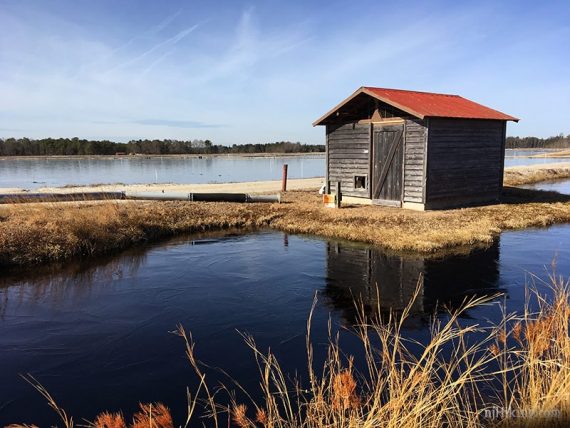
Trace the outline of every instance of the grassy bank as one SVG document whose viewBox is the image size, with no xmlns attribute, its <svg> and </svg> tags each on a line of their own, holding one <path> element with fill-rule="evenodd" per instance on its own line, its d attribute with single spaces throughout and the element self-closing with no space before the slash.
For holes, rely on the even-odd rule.
<svg viewBox="0 0 570 428">
<path fill-rule="evenodd" d="M 570 222 L 570 197 L 553 192 L 544 192 L 506 187 L 502 204 L 454 210 L 423 212 L 373 206 L 348 206 L 339 210 L 324 208 L 319 195 L 312 191 L 298 191 L 286 193 L 282 204 L 243 204 L 221 203 L 110 201 L 106 202 L 23 204 L 0 207 L 0 265 L 7 266 L 25 265 L 64 260 L 75 257 L 107 254 L 138 244 L 184 233 L 233 228 L 244 229 L 260 227 L 269 227 L 288 232 L 318 235 L 325 237 L 365 242 L 383 247 L 388 250 L 429 254 L 436 254 L 442 251 L 457 251 L 490 244 L 496 235 L 504 230 L 538 227 Z"/>
<path fill-rule="evenodd" d="M 0 265 L 26 265 L 52 261 L 60 261 L 74 257 L 107 254 L 138 244 L 183 233 L 234 228 L 244 229 L 268 225 L 272 219 L 273 213 L 265 207 L 241 204 L 224 204 L 160 202 L 130 202 L 102 201 L 104 202 L 26 204 L 0 207 Z"/>
<path fill-rule="evenodd" d="M 506 168 L 504 174 L 504 184 L 510 186 L 517 186 L 536 183 L 546 181 L 551 181 L 570 178 L 570 163 L 563 163 L 545 164 L 539 165 L 514 167 Z"/>
<path fill-rule="evenodd" d="M 269 427 L 274 428 L 315 427 L 479 427 L 483 426 L 532 427 L 544 426 L 565 427 L 570 423 L 570 342 L 568 323 L 570 315 L 569 283 L 552 276 L 553 298 L 533 295 L 539 311 L 508 315 L 504 308 L 502 321 L 497 325 L 466 323 L 470 310 L 493 301 L 497 296 L 471 298 L 458 310 L 430 323 L 430 336 L 421 344 L 407 340 L 404 326 L 413 306 L 413 298 L 403 313 L 368 319 L 362 314 L 353 331 L 357 339 L 350 352 L 342 349 L 336 336 L 330 334 L 327 353 L 322 365 L 314 363 L 311 335 L 311 315 L 308 320 L 306 338 L 308 379 L 301 380 L 284 373 L 276 356 L 258 348 L 252 336 L 243 336 L 258 364 L 260 392 L 246 391 L 238 397 L 231 390 L 240 390 L 236 383 L 221 387 L 209 383 L 212 368 L 198 361 L 192 337 L 180 326 L 177 332 L 184 340 L 187 357 L 199 381 L 197 389 L 188 395 L 188 416 L 186 421 L 177 421 L 176 426 L 187 426 L 191 422 L 204 426 Z M 168 408 L 161 404 L 141 404 L 140 411 L 133 416 L 132 423 L 120 412 L 104 412 L 88 425 L 95 428 L 111 428 L 142 427 L 171 428 L 175 426 Z M 45 389 L 32 378 L 32 382 L 58 413 L 65 428 L 73 428 L 73 419 L 63 411 Z M 355 356 L 360 357 L 364 363 L 355 364 Z"/>
</svg>

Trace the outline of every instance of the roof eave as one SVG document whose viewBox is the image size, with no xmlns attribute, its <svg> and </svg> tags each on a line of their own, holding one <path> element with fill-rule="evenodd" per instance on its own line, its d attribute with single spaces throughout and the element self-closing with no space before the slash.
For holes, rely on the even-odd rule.
<svg viewBox="0 0 570 428">
<path fill-rule="evenodd" d="M 505 118 L 494 118 L 476 117 L 472 117 L 450 116 L 440 116 L 442 115 L 435 116 L 427 115 L 424 117 L 428 118 L 457 119 L 478 120 L 495 120 L 509 122 L 507 121 L 512 121 L 517 123 L 521 120 L 518 118 L 509 116 Z"/>
<path fill-rule="evenodd" d="M 362 88 L 363 92 L 387 104 L 397 108 L 407 113 L 420 119 L 424 119 L 426 116 L 416 111 L 391 100 L 387 98 L 380 96 L 366 88 Z"/>
<path fill-rule="evenodd" d="M 317 126 L 324 124 L 321 122 L 323 122 L 336 112 L 341 107 L 350 101 L 358 95 L 364 93 L 372 97 L 388 104 L 395 107 L 420 119 L 424 119 L 424 115 L 423 115 L 408 108 L 392 101 L 386 98 L 379 96 L 365 87 L 361 87 L 352 94 L 322 116 L 312 123 L 312 127 Z"/>
<path fill-rule="evenodd" d="M 364 88 L 362 87 L 361 87 L 354 92 L 350 96 L 346 98 L 330 110 L 315 121 L 312 123 L 312 127 L 317 126 L 324 124 L 322 122 L 329 118 L 332 115 L 341 107 L 361 93 L 362 93 Z"/>
</svg>

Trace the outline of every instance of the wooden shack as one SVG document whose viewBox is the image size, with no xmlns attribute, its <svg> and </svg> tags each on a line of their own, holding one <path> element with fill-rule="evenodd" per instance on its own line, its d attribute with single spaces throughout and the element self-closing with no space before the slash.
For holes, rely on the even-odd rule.
<svg viewBox="0 0 570 428">
<path fill-rule="evenodd" d="M 506 122 L 518 119 L 456 95 L 367 87 L 362 87 L 312 124 L 326 126 L 326 181 L 330 193 L 331 183 L 340 182 L 343 198 L 357 202 L 370 203 L 423 210 L 482 204 L 496 201 L 500 198 L 503 182 Z"/>
</svg>

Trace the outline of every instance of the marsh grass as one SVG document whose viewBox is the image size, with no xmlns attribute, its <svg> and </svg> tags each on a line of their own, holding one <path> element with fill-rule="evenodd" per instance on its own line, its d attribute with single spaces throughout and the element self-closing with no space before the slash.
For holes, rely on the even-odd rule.
<svg viewBox="0 0 570 428">
<path fill-rule="evenodd" d="M 360 371 L 354 368 L 353 357 L 344 353 L 338 343 L 338 337 L 330 337 L 327 356 L 322 367 L 316 368 L 313 363 L 313 347 L 310 334 L 310 317 L 308 322 L 307 347 L 309 382 L 303 386 L 298 378 L 290 381 L 273 353 L 259 351 L 252 337 L 246 337 L 246 342 L 253 351 L 258 365 L 262 400 L 249 403 L 239 403 L 232 399 L 227 404 L 219 405 L 215 396 L 207 394 L 204 402 L 208 408 L 208 425 L 219 426 L 228 412 L 236 427 L 404 427 L 479 426 L 477 415 L 477 385 L 489 376 L 484 369 L 496 357 L 485 351 L 485 340 L 472 347 L 466 346 L 465 337 L 478 327 L 458 327 L 457 322 L 461 312 L 486 303 L 487 299 L 473 299 L 466 302 L 461 311 L 451 315 L 447 322 L 432 324 L 432 339 L 417 355 L 408 349 L 409 342 L 403 335 L 403 325 L 410 312 L 411 304 L 397 317 L 392 317 L 385 323 L 371 322 L 362 318 L 357 330 L 367 367 Z M 189 359 L 204 383 L 206 376 L 198 366 L 194 355 L 194 345 L 183 329 L 179 327 L 179 333 L 185 340 Z M 452 343 L 451 355 L 443 357 L 444 350 Z"/>
<path fill-rule="evenodd" d="M 518 167 L 506 168 L 504 174 L 504 184 L 510 186 L 517 186 L 531 184 L 546 181 L 551 181 L 570 178 L 570 165 L 564 162 L 564 165 L 541 166 L 536 168 L 528 167 Z M 553 157 L 560 157 L 558 156 L 550 156 Z"/>
<path fill-rule="evenodd" d="M 31 375 L 21 376 L 39 392 L 56 414 L 60 422 L 64 428 L 84 427 L 85 428 L 174 428 L 174 425 L 170 410 L 163 403 L 139 403 L 139 410 L 133 414 L 131 422 L 128 423 L 122 412 L 111 412 L 105 411 L 99 414 L 93 422 L 85 421 L 79 424 L 75 423 L 73 417 L 69 416 L 63 408 L 59 406 L 57 402 L 44 386 Z M 34 424 L 12 424 L 5 427 L 8 428 L 39 428 Z"/>
<path fill-rule="evenodd" d="M 0 266 L 23 266 L 49 262 L 58 262 L 73 258 L 109 254 L 135 245 L 185 233 L 267 227 L 291 233 L 309 234 L 330 238 L 364 242 L 379 246 L 389 251 L 417 253 L 436 256 L 446 252 L 467 252 L 476 247 L 487 247 L 501 231 L 545 226 L 570 222 L 570 197 L 557 193 L 506 187 L 501 204 L 452 210 L 422 212 L 375 206 L 348 206 L 339 210 L 324 208 L 317 192 L 297 191 L 285 193 L 283 204 L 243 204 L 194 202 L 116 201 L 21 204 L 0 206 Z"/>
<path fill-rule="evenodd" d="M 161 203 L 152 202 L 100 201 L 102 202 L 25 204 L 0 207 L 0 265 L 13 266 L 34 264 L 51 261 L 60 261 L 75 257 L 82 257 L 112 253 L 135 245 L 182 233 L 224 229 L 257 227 L 267 225 L 271 217 L 271 213 L 260 213 L 247 206 L 235 204 L 196 204 L 171 202 Z"/>
<path fill-rule="evenodd" d="M 501 426 L 570 426 L 570 341 L 569 332 L 570 310 L 570 283 L 552 273 L 549 278 L 549 283 L 553 297 L 549 298 L 539 293 L 534 286 L 530 292 L 538 307 L 536 312 L 530 312 L 528 301 L 522 316 L 512 315 L 503 317 L 503 322 L 496 331 L 495 340 L 490 349 L 493 354 L 497 356 L 498 372 L 502 386 L 502 396 L 498 396 L 497 400 L 504 409 L 513 409 L 519 413 L 538 416 L 514 420 L 507 418 L 501 421 Z"/>
<path fill-rule="evenodd" d="M 200 380 L 207 425 L 224 425 L 229 416 L 237 427 L 401 427 L 557 426 L 567 426 L 570 421 L 570 339 L 567 332 L 570 315 L 569 283 L 551 276 L 553 298 L 547 299 L 535 290 L 532 295 L 538 302 L 538 311 L 533 313 L 528 308 L 520 315 L 504 313 L 500 325 L 488 326 L 462 322 L 462 317 L 474 308 L 492 303 L 498 296 L 468 298 L 460 308 L 444 317 L 433 318 L 430 329 L 430 338 L 424 345 L 406 338 L 404 328 L 417 293 L 401 314 L 392 314 L 385 320 L 367 319 L 359 305 L 360 319 L 355 329 L 365 361 L 364 367 L 355 368 L 353 355 L 344 352 L 339 345 L 338 335 L 330 334 L 327 355 L 322 366 L 317 368 L 313 362 L 313 345 L 311 337 L 311 315 L 308 320 L 306 337 L 308 378 L 305 385 L 297 378 L 290 379 L 273 353 L 260 351 L 252 336 L 244 336 L 257 361 L 262 399 L 238 402 L 231 393 L 225 401 L 207 385 L 207 377 L 195 355 L 195 344 L 181 326 L 177 332 L 185 341 L 187 355 Z M 489 408 L 513 409 L 517 417 L 513 418 L 507 414 L 488 416 Z M 245 391 L 245 397 L 253 397 L 253 393 Z M 489 395 L 490 388 L 497 393 Z"/>
</svg>

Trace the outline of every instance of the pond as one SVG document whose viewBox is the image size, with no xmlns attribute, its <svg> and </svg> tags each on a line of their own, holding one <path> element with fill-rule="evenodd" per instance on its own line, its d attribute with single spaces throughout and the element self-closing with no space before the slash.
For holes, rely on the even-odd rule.
<svg viewBox="0 0 570 428">
<path fill-rule="evenodd" d="M 563 194 L 570 195 L 570 180 L 556 180 L 558 181 L 543 182 L 525 186 L 522 186 L 529 189 L 551 191 L 557 192 Z"/>
<path fill-rule="evenodd" d="M 506 149 L 505 151 L 506 157 L 524 157 L 538 155 L 553 153 L 564 149 Z"/>
<path fill-rule="evenodd" d="M 111 184 L 116 183 L 132 184 L 141 183 L 197 183 L 238 182 L 268 180 L 277 180 L 281 178 L 283 164 L 288 164 L 288 177 L 293 178 L 307 178 L 324 176 L 324 154 L 314 154 L 302 156 L 254 157 L 232 156 L 172 157 L 148 157 L 140 156 L 132 157 L 72 158 L 34 158 L 0 159 L 0 188 L 19 188 L 34 189 L 42 187 L 57 187 L 67 185 Z"/>
<path fill-rule="evenodd" d="M 30 373 L 37 378 L 72 416 L 90 418 L 103 409 L 133 411 L 139 401 L 161 401 L 168 405 L 180 421 L 186 410 L 186 386 L 195 387 L 196 378 L 185 359 L 182 340 L 171 333 L 179 323 L 194 334 L 197 358 L 215 367 L 221 367 L 250 390 L 258 387 L 257 366 L 239 331 L 253 335 L 261 349 L 272 348 L 286 372 L 304 374 L 306 321 L 315 293 L 319 296 L 312 323 L 317 359 L 323 354 L 329 316 L 335 331 L 354 322 L 353 296 L 360 296 L 369 311 L 377 305 L 375 287 L 379 287 L 382 308 L 401 309 L 409 300 L 421 273 L 420 294 L 413 307 L 413 316 L 405 334 L 422 340 L 428 336 L 427 321 L 438 303 L 456 307 L 466 295 L 505 293 L 509 311 L 522 310 L 529 272 L 545 277 L 554 258 L 559 275 L 570 276 L 570 225 L 504 233 L 490 248 L 465 255 L 434 259 L 391 255 L 369 246 L 263 230 L 243 235 L 229 233 L 180 238 L 156 245 L 133 249 L 117 256 L 80 263 L 63 268 L 51 267 L 25 272 L 2 273 L 0 280 L 0 424 L 31 421 L 44 427 L 57 421 L 43 398 L 18 375 Z M 495 305 L 477 308 L 466 315 L 473 321 L 497 320 L 501 310 Z M 350 334 L 343 337 L 343 350 L 350 352 L 357 346 Z M 228 380 L 214 371 L 209 380 Z"/>
<path fill-rule="evenodd" d="M 35 189 L 43 187 L 58 187 L 68 185 L 160 183 L 206 183 L 237 182 L 267 180 L 277 180 L 281 178 L 282 164 L 288 164 L 288 174 L 290 178 L 301 178 L 322 177 L 325 173 L 325 154 L 310 154 L 301 156 L 255 157 L 232 156 L 176 157 L 147 157 L 141 156 L 129 157 L 73 158 L 34 158 L 0 159 L 0 188 L 16 188 Z M 569 162 L 570 158 L 539 158 L 517 157 L 543 153 L 545 151 L 515 150 L 507 150 L 504 166 L 512 166 L 564 162 Z"/>
<path fill-rule="evenodd" d="M 557 163 L 566 163 L 570 162 L 570 158 L 566 157 L 567 158 L 546 158 L 548 157 L 534 158 L 524 157 L 522 158 L 505 158 L 505 167 L 519 166 L 534 165 L 548 164 Z"/>
<path fill-rule="evenodd" d="M 547 155 L 564 149 L 506 149 L 505 154 L 505 167 L 518 166 L 533 165 L 553 163 L 559 163 L 570 162 L 570 158 L 566 157 L 555 158 L 551 157 L 528 157 L 531 156 Z"/>
</svg>

